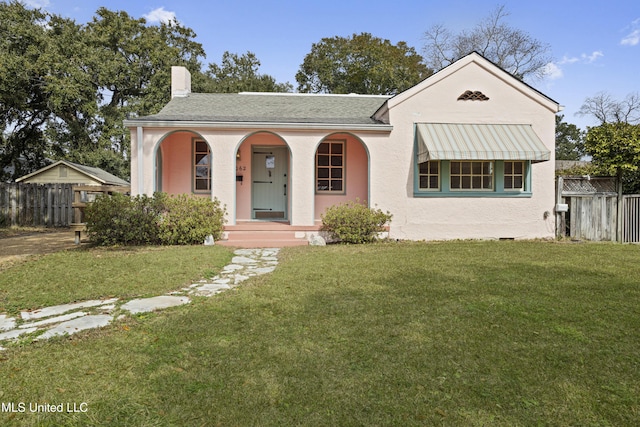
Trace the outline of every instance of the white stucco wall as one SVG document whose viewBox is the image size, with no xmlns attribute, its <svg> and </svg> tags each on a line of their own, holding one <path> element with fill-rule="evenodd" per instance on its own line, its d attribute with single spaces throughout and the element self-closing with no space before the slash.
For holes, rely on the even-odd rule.
<svg viewBox="0 0 640 427">
<path fill-rule="evenodd" d="M 394 214 L 390 232 L 391 238 L 438 240 L 448 239 L 549 238 L 554 237 L 554 152 L 556 104 L 492 66 L 484 67 L 486 60 L 479 63 L 472 61 L 442 72 L 438 76 L 389 101 L 389 117 L 394 129 L 388 142 L 372 147 L 371 176 L 371 198 L 373 203 Z M 413 126 L 415 122 L 457 123 L 529 124 L 551 152 L 551 161 L 532 164 L 532 196 L 528 198 L 476 197 L 439 197 L 419 198 L 413 196 L 414 171 L 413 166 L 414 133 Z M 491 99 L 487 101 L 457 101 L 458 97 L 467 90 L 480 91 Z"/>
</svg>

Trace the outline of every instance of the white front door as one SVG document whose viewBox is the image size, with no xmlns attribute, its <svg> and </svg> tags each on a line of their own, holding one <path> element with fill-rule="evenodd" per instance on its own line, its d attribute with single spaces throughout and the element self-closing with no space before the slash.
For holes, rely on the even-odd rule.
<svg viewBox="0 0 640 427">
<path fill-rule="evenodd" d="M 288 151 L 286 147 L 253 147 L 252 156 L 252 219 L 267 220 L 287 220 L 287 195 Z"/>
</svg>

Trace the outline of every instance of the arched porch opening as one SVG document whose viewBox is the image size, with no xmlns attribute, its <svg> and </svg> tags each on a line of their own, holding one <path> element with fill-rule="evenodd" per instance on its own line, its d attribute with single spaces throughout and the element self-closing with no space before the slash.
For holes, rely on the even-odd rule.
<svg viewBox="0 0 640 427">
<path fill-rule="evenodd" d="M 236 221 L 290 221 L 291 206 L 290 163 L 291 154 L 287 143 L 282 137 L 274 133 L 266 131 L 259 131 L 245 137 L 237 147 L 236 162 Z"/>
<path fill-rule="evenodd" d="M 208 141 L 196 132 L 188 131 L 175 131 L 164 136 L 156 145 L 155 160 L 154 191 L 160 191 L 170 194 L 191 194 L 205 196 L 212 196 L 212 160 L 211 147 Z"/>
<path fill-rule="evenodd" d="M 358 200 L 362 203 L 369 203 L 369 154 L 366 146 L 360 138 L 350 133 L 336 133 L 323 138 L 317 146 L 314 164 L 315 172 L 314 216 L 316 223 L 321 222 L 321 216 L 329 206 Z"/>
</svg>

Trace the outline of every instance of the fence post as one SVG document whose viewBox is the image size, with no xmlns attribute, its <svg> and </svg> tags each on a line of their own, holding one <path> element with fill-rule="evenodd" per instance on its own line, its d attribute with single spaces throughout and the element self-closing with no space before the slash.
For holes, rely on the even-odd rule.
<svg viewBox="0 0 640 427">
<path fill-rule="evenodd" d="M 554 208 L 556 212 L 556 237 L 560 238 L 564 237 L 565 233 L 565 229 L 563 218 L 564 214 L 558 211 Z M 562 203 L 562 195 L 563 185 L 564 181 L 562 176 L 558 176 L 556 182 L 557 180 L 556 199 L 556 206 Z"/>
<path fill-rule="evenodd" d="M 617 175 L 617 182 L 616 180 L 617 188 L 617 193 L 616 226 L 616 239 L 620 244 L 624 241 L 622 232 L 623 214 L 623 191 L 622 174 L 622 170 L 618 168 Z"/>
<path fill-rule="evenodd" d="M 10 201 L 11 207 L 10 205 L 11 215 L 11 226 L 16 226 L 17 222 L 16 214 L 17 212 L 17 186 L 15 186 L 10 189 Z"/>
</svg>

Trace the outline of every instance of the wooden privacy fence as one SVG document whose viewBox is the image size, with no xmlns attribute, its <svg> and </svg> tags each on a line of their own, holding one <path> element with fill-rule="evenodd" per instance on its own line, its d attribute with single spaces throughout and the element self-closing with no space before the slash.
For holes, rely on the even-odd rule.
<svg viewBox="0 0 640 427">
<path fill-rule="evenodd" d="M 617 195 L 599 194 L 574 196 L 569 197 L 569 211 L 570 215 L 569 224 L 569 234 L 572 238 L 596 241 L 616 241 L 617 225 Z"/>
<path fill-rule="evenodd" d="M 574 239 L 597 241 L 616 241 L 636 243 L 640 242 L 640 195 L 627 195 L 621 196 L 618 192 L 616 179 L 608 177 L 557 177 L 557 192 L 558 232 L 559 236 L 568 236 Z M 560 205 L 566 205 L 566 212 L 558 211 Z"/>
<path fill-rule="evenodd" d="M 625 195 L 623 198 L 623 210 L 622 217 L 623 215 L 622 233 L 623 241 L 626 242 L 640 243 L 640 195 Z"/>
<path fill-rule="evenodd" d="M 73 189 L 71 184 L 46 184 L 0 183 L 0 225 L 9 226 L 60 227 L 68 227 L 73 221 Z"/>
</svg>

